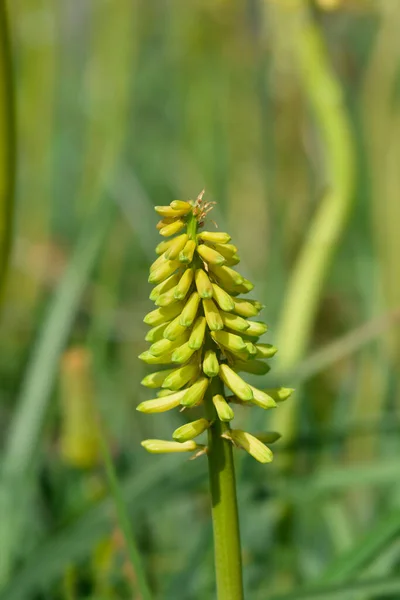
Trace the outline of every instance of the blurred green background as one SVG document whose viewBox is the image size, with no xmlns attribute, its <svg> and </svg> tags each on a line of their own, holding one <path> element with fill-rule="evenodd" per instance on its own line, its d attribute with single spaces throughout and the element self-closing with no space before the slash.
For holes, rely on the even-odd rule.
<svg viewBox="0 0 400 600">
<path fill-rule="evenodd" d="M 144 437 L 167 437 L 183 421 L 179 412 L 150 418 L 135 412 L 135 406 L 150 395 L 138 385 L 146 370 L 136 356 L 145 349 L 143 317 L 151 308 L 147 275 L 157 241 L 155 205 L 195 197 L 205 186 L 208 199 L 219 202 L 212 215 L 222 231 L 229 231 L 242 256 L 241 271 L 256 284 L 254 295 L 266 305 L 263 315 L 271 328 L 265 339 L 280 348 L 271 372 L 257 386 L 296 386 L 296 394 L 271 416 L 257 410 L 239 413 L 238 423 L 257 431 L 269 427 L 282 433 L 273 464 L 265 467 L 236 452 L 246 594 L 249 600 L 273 598 L 400 598 L 400 434 L 399 363 L 400 275 L 400 2 L 396 0 L 153 0 L 12 0 L 0 13 L 0 274 L 2 279 L 0 357 L 0 599 L 5 600 L 89 600 L 140 599 L 136 583 L 145 572 L 156 599 L 211 600 L 215 595 L 206 461 L 176 456 L 148 456 L 139 444 Z M 103 459 L 110 452 L 122 495 L 142 562 L 131 565 L 129 547 L 121 529 L 121 512 L 116 511 Z M 103 445 L 96 434 L 101 420 Z"/>
</svg>

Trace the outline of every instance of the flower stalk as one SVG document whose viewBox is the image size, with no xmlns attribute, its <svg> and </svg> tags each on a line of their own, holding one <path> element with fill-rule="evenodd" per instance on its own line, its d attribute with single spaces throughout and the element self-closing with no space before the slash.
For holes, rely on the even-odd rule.
<svg viewBox="0 0 400 600">
<path fill-rule="evenodd" d="M 246 382 L 239 373 L 265 374 L 270 368 L 264 361 L 275 354 L 276 349 L 269 344 L 259 344 L 259 337 L 267 331 L 267 324 L 253 319 L 264 308 L 258 301 L 240 297 L 253 290 L 253 284 L 232 268 L 241 261 L 228 233 L 201 230 L 213 203 L 203 201 L 203 191 L 194 202 L 175 200 L 168 206 L 154 207 L 162 219 L 156 226 L 163 237 L 177 236 L 159 243 L 156 249 L 158 257 L 150 268 L 149 282 L 155 285 L 150 295 L 157 308 L 146 315 L 143 321 L 151 327 L 146 339 L 152 345 L 139 356 L 146 364 L 167 366 L 143 378 L 142 384 L 151 389 L 161 388 L 156 398 L 139 403 L 137 410 L 144 413 L 160 413 L 180 407 L 189 420 L 174 431 L 171 440 L 144 440 L 141 445 L 150 453 L 191 452 L 195 458 L 207 453 L 211 494 L 217 588 L 219 600 L 243 600 L 243 591 L 240 540 L 233 453 L 233 446 L 244 450 L 261 463 L 271 462 L 273 454 L 263 439 L 271 443 L 280 437 L 272 431 L 262 438 L 229 426 L 235 415 L 231 404 L 241 403 L 268 409 L 274 408 L 291 394 L 291 388 L 260 390 Z M 191 408 L 202 406 L 202 417 L 190 422 Z M 197 437 L 208 435 L 208 446 L 197 443 Z"/>
</svg>

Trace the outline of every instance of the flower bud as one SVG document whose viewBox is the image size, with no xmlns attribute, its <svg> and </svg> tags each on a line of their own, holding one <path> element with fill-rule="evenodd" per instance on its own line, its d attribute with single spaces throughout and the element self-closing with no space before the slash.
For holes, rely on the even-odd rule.
<svg viewBox="0 0 400 600">
<path fill-rule="evenodd" d="M 189 332 L 185 331 L 183 335 L 173 341 L 164 338 L 156 342 L 149 348 L 149 352 L 154 356 L 159 356 L 163 355 L 167 353 L 171 353 L 174 349 L 188 341 L 189 337 Z"/>
<path fill-rule="evenodd" d="M 190 387 L 189 387 L 180 402 L 182 406 L 189 407 L 194 406 L 198 404 L 202 401 L 210 381 L 207 377 L 201 377 Z"/>
<path fill-rule="evenodd" d="M 139 404 L 136 409 L 137 411 L 145 413 L 159 413 L 167 411 L 177 407 L 184 396 L 187 390 L 181 390 L 181 391 L 162 397 L 157 398 L 145 401 Z"/>
<path fill-rule="evenodd" d="M 203 269 L 197 269 L 195 275 L 195 279 L 196 287 L 200 297 L 205 299 L 212 298 L 213 294 L 213 288 L 211 283 L 207 275 Z"/>
<path fill-rule="evenodd" d="M 228 234 L 223 232 L 212 232 L 202 231 L 198 236 L 198 238 L 202 240 L 207 242 L 224 244 L 229 242 L 231 238 L 232 237 Z"/>
<path fill-rule="evenodd" d="M 234 310 L 235 306 L 233 298 L 224 290 L 219 286 L 214 283 L 212 284 L 213 290 L 213 296 L 220 308 L 225 311 L 230 311 Z"/>
<path fill-rule="evenodd" d="M 245 332 L 249 329 L 250 325 L 248 321 L 239 316 L 232 314 L 228 312 L 221 311 L 221 315 L 224 326 L 234 331 Z"/>
<path fill-rule="evenodd" d="M 255 437 L 260 441 L 265 444 L 268 444 L 273 443 L 277 441 L 281 438 L 281 434 L 277 432 L 261 432 L 263 433 L 258 433 L 253 437 Z"/>
<path fill-rule="evenodd" d="M 165 378 L 169 375 L 174 372 L 174 369 L 169 369 L 160 371 L 149 374 L 142 379 L 141 384 L 149 388 L 157 388 L 163 385 Z"/>
<path fill-rule="evenodd" d="M 181 443 L 191 440 L 195 438 L 201 434 L 209 428 L 211 424 L 206 418 L 201 418 L 190 423 L 185 424 L 178 428 L 173 432 L 172 437 L 177 441 Z"/>
<path fill-rule="evenodd" d="M 269 344 L 256 344 L 256 348 L 257 352 L 256 357 L 259 358 L 270 358 L 274 356 L 276 354 L 277 350 L 273 345 Z"/>
<path fill-rule="evenodd" d="M 172 354 L 172 358 L 171 362 L 181 364 L 185 363 L 191 358 L 195 351 L 195 350 L 189 347 L 188 342 L 186 342 L 186 343 L 177 348 Z"/>
<path fill-rule="evenodd" d="M 251 387 L 240 377 L 226 364 L 220 364 L 219 375 L 222 380 L 228 388 L 242 400 L 248 401 L 253 399 L 253 393 Z"/>
<path fill-rule="evenodd" d="M 252 402 L 258 406 L 265 409 L 274 408 L 277 406 L 275 400 L 271 396 L 260 390 L 252 386 L 250 386 L 253 393 L 253 397 Z"/>
<path fill-rule="evenodd" d="M 206 351 L 203 362 L 203 370 L 204 374 L 211 378 L 218 375 L 219 369 L 219 365 L 218 360 L 216 354 L 213 350 L 210 349 Z"/>
<path fill-rule="evenodd" d="M 199 316 L 196 320 L 193 327 L 189 340 L 188 344 L 191 349 L 196 350 L 200 349 L 204 341 L 205 332 L 206 324 L 206 320 L 204 316 Z"/>
<path fill-rule="evenodd" d="M 160 216 L 164 218 L 166 217 L 175 219 L 180 217 L 184 215 L 185 213 L 189 211 L 175 210 L 170 206 L 154 206 L 155 210 Z"/>
<path fill-rule="evenodd" d="M 183 310 L 180 311 L 181 313 L 179 321 L 180 324 L 185 327 L 189 327 L 193 322 L 195 320 L 199 305 L 200 300 L 200 296 L 197 292 L 193 292 L 184 306 Z"/>
<path fill-rule="evenodd" d="M 165 255 L 167 259 L 172 260 L 176 259 L 188 240 L 188 236 L 186 233 L 180 235 L 173 239 L 172 243 L 168 249 L 166 250 Z"/>
<path fill-rule="evenodd" d="M 182 367 L 176 369 L 170 370 L 164 380 L 163 379 L 162 387 L 171 389 L 172 390 L 179 390 L 196 376 L 199 370 L 197 364 L 189 364 Z"/>
<path fill-rule="evenodd" d="M 151 264 L 150 268 L 150 272 L 152 272 L 154 271 L 161 266 L 166 263 L 168 259 L 167 260 L 166 252 L 164 252 L 164 253 L 157 257 L 157 259 Z"/>
<path fill-rule="evenodd" d="M 165 217 L 157 223 L 156 227 L 159 232 L 163 227 L 164 227 L 174 222 L 175 220 L 174 218 L 170 217 Z"/>
<path fill-rule="evenodd" d="M 226 422 L 232 420 L 234 417 L 234 413 L 232 409 L 221 394 L 218 394 L 213 396 L 212 400 L 218 416 L 219 420 Z"/>
<path fill-rule="evenodd" d="M 162 254 L 168 250 L 173 243 L 174 241 L 174 239 L 170 239 L 172 240 L 165 240 L 161 242 L 157 245 L 155 250 L 158 255 Z"/>
<path fill-rule="evenodd" d="M 179 219 L 168 224 L 161 228 L 159 232 L 162 236 L 167 237 L 171 236 L 177 233 L 184 227 L 185 223 L 183 220 Z"/>
<path fill-rule="evenodd" d="M 209 299 L 203 299 L 202 301 L 205 317 L 207 321 L 208 326 L 211 331 L 215 331 L 223 329 L 223 322 L 220 314 L 213 300 Z"/>
<path fill-rule="evenodd" d="M 180 315 L 179 315 L 168 323 L 164 331 L 163 336 L 166 339 L 173 341 L 180 337 L 188 329 L 179 323 L 180 319 Z"/>
<path fill-rule="evenodd" d="M 141 442 L 141 444 L 148 452 L 156 454 L 163 453 L 169 453 L 186 452 L 204 449 L 204 446 L 196 444 L 197 443 L 191 440 L 183 443 L 153 439 L 149 439 Z"/>
<path fill-rule="evenodd" d="M 175 390 L 165 389 L 161 389 L 158 393 L 157 391 L 157 396 L 158 398 L 162 398 L 173 394 L 177 391 Z"/>
<path fill-rule="evenodd" d="M 185 271 L 181 277 L 178 284 L 176 286 L 174 294 L 177 299 L 181 299 L 185 298 L 189 290 L 193 280 L 194 274 L 193 269 L 189 268 L 185 270 Z"/>
<path fill-rule="evenodd" d="M 249 360 L 245 361 L 237 360 L 234 363 L 233 368 L 236 372 L 240 372 L 240 371 L 249 373 L 257 375 L 262 375 L 267 374 L 270 370 L 269 365 L 261 361 L 255 360 Z"/>
<path fill-rule="evenodd" d="M 171 288 L 171 289 L 164 293 L 158 296 L 158 297 L 155 301 L 155 305 L 163 307 L 168 306 L 176 302 L 177 300 L 176 296 L 175 295 L 175 288 Z"/>
<path fill-rule="evenodd" d="M 234 312 L 239 315 L 246 318 L 252 317 L 258 315 L 259 311 L 250 301 L 240 298 L 236 298 L 233 300 L 234 304 Z"/>
<path fill-rule="evenodd" d="M 243 293 L 245 294 L 253 290 L 254 286 L 254 284 L 248 280 L 247 279 L 243 279 L 242 283 L 239 286 L 238 284 L 238 289 L 239 293 Z"/>
<path fill-rule="evenodd" d="M 152 271 L 150 273 L 148 280 L 149 283 L 161 283 L 176 271 L 176 270 L 181 264 L 177 261 L 170 261 L 166 260 L 165 262 Z"/>
<path fill-rule="evenodd" d="M 237 429 L 233 429 L 224 433 L 221 437 L 231 440 L 236 445 L 245 450 L 259 462 L 264 463 L 272 462 L 273 456 L 272 451 L 255 437 L 247 432 Z"/>
<path fill-rule="evenodd" d="M 213 245 L 216 251 L 221 254 L 224 258 L 229 259 L 236 254 L 238 250 L 236 246 L 232 244 L 222 244 L 216 243 Z"/>
<path fill-rule="evenodd" d="M 173 200 L 170 204 L 171 207 L 175 210 L 182 212 L 182 214 L 188 214 L 193 208 L 193 207 L 189 202 L 180 200 Z"/>
<path fill-rule="evenodd" d="M 139 359 L 143 361 L 147 364 L 169 364 L 174 361 L 172 361 L 172 354 L 167 354 L 160 356 L 157 357 L 152 354 L 148 351 L 145 351 L 138 356 Z"/>
<path fill-rule="evenodd" d="M 156 301 L 159 296 L 165 293 L 176 286 L 180 279 L 180 273 L 175 273 L 159 284 L 154 287 L 149 297 L 151 301 Z"/>
<path fill-rule="evenodd" d="M 181 252 L 180 251 L 179 257 L 179 261 L 183 263 L 191 263 L 193 259 L 194 252 L 196 247 L 196 242 L 193 240 L 188 240 Z"/>
<path fill-rule="evenodd" d="M 280 388 L 274 388 L 266 389 L 265 388 L 264 393 L 271 397 L 275 402 L 279 403 L 284 401 L 290 397 L 291 395 L 295 390 L 292 388 L 278 387 Z"/>
<path fill-rule="evenodd" d="M 222 266 L 210 265 L 210 267 L 213 272 L 222 283 L 224 287 L 224 284 L 232 286 L 238 286 L 244 283 L 244 278 L 238 273 L 229 267 L 224 265 Z"/>
<path fill-rule="evenodd" d="M 239 255 L 236 254 L 227 259 L 225 264 L 230 267 L 234 266 L 240 263 L 240 259 Z"/>
<path fill-rule="evenodd" d="M 210 333 L 215 342 L 234 352 L 246 350 L 246 344 L 241 337 L 235 334 L 224 331 L 217 331 Z"/>
<path fill-rule="evenodd" d="M 163 323 L 149 330 L 145 337 L 145 340 L 151 342 L 155 342 L 163 338 L 165 336 L 163 335 L 165 330 L 168 325 L 168 323 Z"/>
<path fill-rule="evenodd" d="M 177 302 L 170 306 L 159 308 L 147 314 L 144 319 L 144 323 L 149 324 L 147 325 L 155 326 L 170 320 L 177 316 L 182 310 L 185 304 L 181 302 Z"/>
<path fill-rule="evenodd" d="M 260 336 L 266 332 L 268 328 L 266 324 L 262 322 L 256 321 L 248 321 L 249 327 L 246 331 L 246 335 L 250 336 L 254 336 L 256 337 Z"/>
<path fill-rule="evenodd" d="M 202 259 L 209 264 L 216 265 L 222 265 L 227 261 L 224 257 L 215 250 L 204 244 L 200 244 L 197 248 L 197 252 Z"/>
</svg>

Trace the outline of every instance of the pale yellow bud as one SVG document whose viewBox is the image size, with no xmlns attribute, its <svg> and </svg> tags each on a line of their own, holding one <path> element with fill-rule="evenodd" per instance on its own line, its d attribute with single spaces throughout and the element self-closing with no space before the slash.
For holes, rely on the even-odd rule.
<svg viewBox="0 0 400 600">
<path fill-rule="evenodd" d="M 173 221 L 173 222 L 166 225 L 160 229 L 160 234 L 165 237 L 168 237 L 173 235 L 179 232 L 185 226 L 185 222 L 184 221 L 179 219 L 180 220 Z"/>
<path fill-rule="evenodd" d="M 182 309 L 179 321 L 180 324 L 185 327 L 189 327 L 192 324 L 196 317 L 199 305 L 200 300 L 200 296 L 197 292 L 193 292 L 184 306 L 183 311 Z"/>
<path fill-rule="evenodd" d="M 246 331 L 246 335 L 253 336 L 257 337 L 260 336 L 266 332 L 268 328 L 266 324 L 262 322 L 256 321 L 248 321 L 249 326 L 247 330 Z"/>
<path fill-rule="evenodd" d="M 141 444 L 148 452 L 156 454 L 163 453 L 170 453 L 187 452 L 203 450 L 204 446 L 196 444 L 197 443 L 192 440 L 183 443 L 153 439 L 149 439 L 141 442 Z"/>
<path fill-rule="evenodd" d="M 209 299 L 203 299 L 202 301 L 205 317 L 207 321 L 208 326 L 211 331 L 217 331 L 223 329 L 223 322 L 220 314 L 218 309 L 213 300 Z"/>
<path fill-rule="evenodd" d="M 188 234 L 182 234 L 174 238 L 172 243 L 170 247 L 166 250 L 165 255 L 167 259 L 172 260 L 176 259 L 181 251 L 185 246 L 188 239 Z"/>
<path fill-rule="evenodd" d="M 195 438 L 201 434 L 209 428 L 211 424 L 206 418 L 201 418 L 197 420 L 190 423 L 185 424 L 178 428 L 173 432 L 172 437 L 177 441 L 181 443 L 191 440 Z"/>
<path fill-rule="evenodd" d="M 169 354 L 156 357 L 156 356 L 152 355 L 149 351 L 145 351 L 138 356 L 138 358 L 148 364 L 169 364 L 174 361 L 172 361 L 172 354 Z"/>
<path fill-rule="evenodd" d="M 245 450 L 259 462 L 264 463 L 268 463 L 272 461 L 273 455 L 270 449 L 261 442 L 254 436 L 244 431 L 237 429 L 233 429 L 226 432 L 221 436 L 232 441 L 236 445 Z"/>
<path fill-rule="evenodd" d="M 191 349 L 196 350 L 200 349 L 203 343 L 205 334 L 206 322 L 205 317 L 201 316 L 196 319 L 189 340 L 188 344 Z"/>
<path fill-rule="evenodd" d="M 175 296 L 177 299 L 181 299 L 185 298 L 189 290 L 193 280 L 194 276 L 194 270 L 191 268 L 187 268 L 181 277 L 175 289 Z"/>
<path fill-rule="evenodd" d="M 258 344 L 257 342 L 256 347 L 257 352 L 256 357 L 259 358 L 269 358 L 273 357 L 276 353 L 277 352 L 277 348 L 270 344 Z"/>
<path fill-rule="evenodd" d="M 142 379 L 141 384 L 149 388 L 159 388 L 163 384 L 165 379 L 169 375 L 174 372 L 174 369 L 165 370 L 152 373 L 146 376 Z"/>
<path fill-rule="evenodd" d="M 172 240 L 165 240 L 161 242 L 157 245 L 155 250 L 158 255 L 162 254 L 167 251 L 174 241 L 174 239 L 170 239 Z"/>
<path fill-rule="evenodd" d="M 189 202 L 180 200 L 173 200 L 170 204 L 171 207 L 175 210 L 182 212 L 182 214 L 188 214 L 193 208 L 193 207 Z"/>
<path fill-rule="evenodd" d="M 263 433 L 258 433 L 253 437 L 255 437 L 260 441 L 265 444 L 268 444 L 273 443 L 277 441 L 281 438 L 281 434 L 277 432 L 261 432 Z"/>
<path fill-rule="evenodd" d="M 166 327 L 163 334 L 163 337 L 169 340 L 173 341 L 180 337 L 186 330 L 187 328 L 181 325 L 179 321 L 180 321 L 180 314 L 172 320 Z"/>
<path fill-rule="evenodd" d="M 234 310 L 235 306 L 233 298 L 224 290 L 219 286 L 214 283 L 212 284 L 213 290 L 213 296 L 220 308 L 225 311 L 230 311 Z"/>
<path fill-rule="evenodd" d="M 188 263 L 192 262 L 195 249 L 196 249 L 196 242 L 193 240 L 188 240 L 181 252 L 180 251 L 179 257 L 179 261 L 183 263 Z"/>
<path fill-rule="evenodd" d="M 166 279 L 175 272 L 180 265 L 179 261 L 170 261 L 166 260 L 163 264 L 155 269 L 156 270 L 151 271 L 148 279 L 149 283 L 160 283 Z"/>
<path fill-rule="evenodd" d="M 173 341 L 166 339 L 162 339 L 156 342 L 149 348 L 149 352 L 154 356 L 160 356 L 165 354 L 170 353 L 176 348 L 188 341 L 189 337 L 189 332 L 185 331 L 183 335 Z"/>
<path fill-rule="evenodd" d="M 272 397 L 264 392 L 252 386 L 250 386 L 253 393 L 253 397 L 252 402 L 258 406 L 265 409 L 274 408 L 277 406 L 276 403 Z"/>
<path fill-rule="evenodd" d="M 223 244 L 216 243 L 214 246 L 215 250 L 223 256 L 224 258 L 229 259 L 236 254 L 238 250 L 236 246 L 232 244 Z"/>
<path fill-rule="evenodd" d="M 212 298 L 213 294 L 213 288 L 211 283 L 207 275 L 203 269 L 197 269 L 195 273 L 195 279 L 196 287 L 200 297 L 205 299 Z"/>
<path fill-rule="evenodd" d="M 163 338 L 165 336 L 163 335 L 165 330 L 168 325 L 168 323 L 163 323 L 159 325 L 150 329 L 145 337 L 145 340 L 153 343 Z"/>
<path fill-rule="evenodd" d="M 250 326 L 249 322 L 241 317 L 227 312 L 221 311 L 221 315 L 224 326 L 234 331 L 242 332 L 246 332 Z"/>
<path fill-rule="evenodd" d="M 187 342 L 175 350 L 174 351 L 172 355 L 172 361 L 170 362 L 181 364 L 185 363 L 191 358 L 195 351 L 194 349 L 190 348 L 188 342 Z"/>
<path fill-rule="evenodd" d="M 161 266 L 166 263 L 168 259 L 167 260 L 166 252 L 165 252 L 159 256 L 158 257 L 151 265 L 150 268 L 150 272 L 154 271 Z"/>
<path fill-rule="evenodd" d="M 239 336 L 224 330 L 220 331 L 212 332 L 211 335 L 215 342 L 234 352 L 246 351 L 246 344 L 243 339 Z"/>
<path fill-rule="evenodd" d="M 195 378 L 199 370 L 197 364 L 189 364 L 182 367 L 169 371 L 167 375 L 162 384 L 162 387 L 168 388 L 172 390 L 179 390 L 190 381 Z"/>
<path fill-rule="evenodd" d="M 213 243 L 217 243 L 224 244 L 229 242 L 231 238 L 232 237 L 228 234 L 223 232 L 212 232 L 202 231 L 198 236 L 201 240 Z"/>
<path fill-rule="evenodd" d="M 158 297 L 173 288 L 177 285 L 180 279 L 180 273 L 175 273 L 159 284 L 154 287 L 149 297 L 151 301 L 156 301 Z"/>
<path fill-rule="evenodd" d="M 187 211 L 179 210 L 175 210 L 170 206 L 154 206 L 155 210 L 160 216 L 164 218 L 166 217 L 175 219 L 180 217 L 186 214 Z"/>
<path fill-rule="evenodd" d="M 292 388 L 278 387 L 280 388 L 275 388 L 265 389 L 264 392 L 265 393 L 272 398 L 276 403 L 282 402 L 289 398 L 295 390 Z"/>
<path fill-rule="evenodd" d="M 186 390 L 181 390 L 181 391 L 170 394 L 164 397 L 158 397 L 154 399 L 148 400 L 143 402 L 138 405 L 136 410 L 140 412 L 147 413 L 159 413 L 167 411 L 177 407 L 180 403 L 186 392 Z"/>
<path fill-rule="evenodd" d="M 253 393 L 251 387 L 238 375 L 226 364 L 220 364 L 219 376 L 228 388 L 242 400 L 248 401 L 253 399 Z"/>
<path fill-rule="evenodd" d="M 203 371 L 207 376 L 211 378 L 217 376 L 219 371 L 219 365 L 218 360 L 216 354 L 213 350 L 210 349 L 205 352 L 203 363 Z"/>
<path fill-rule="evenodd" d="M 232 420 L 234 417 L 234 413 L 232 409 L 226 401 L 222 395 L 218 394 L 213 396 L 212 400 L 218 416 L 219 420 L 225 422 Z"/>
<path fill-rule="evenodd" d="M 182 310 L 185 304 L 181 302 L 177 302 L 170 306 L 164 307 L 159 308 L 147 314 L 144 319 L 144 323 L 149 324 L 147 325 L 155 326 L 170 320 L 177 316 Z"/>
<path fill-rule="evenodd" d="M 162 307 L 168 306 L 174 303 L 178 300 L 175 295 L 175 288 L 171 288 L 171 289 L 164 293 L 158 296 L 158 297 L 155 301 L 155 305 Z"/>
<path fill-rule="evenodd" d="M 217 265 L 222 265 L 227 261 L 224 257 L 215 250 L 204 244 L 200 244 L 197 248 L 197 252 L 202 259 L 206 262 L 210 264 Z"/>
<path fill-rule="evenodd" d="M 194 406 L 198 404 L 202 401 L 210 381 L 207 377 L 200 377 L 192 386 L 188 388 L 184 396 L 181 400 L 181 405 L 187 407 Z"/>
<path fill-rule="evenodd" d="M 234 298 L 234 312 L 239 315 L 247 318 L 255 316 L 260 312 L 250 301 L 240 298 Z"/>
<path fill-rule="evenodd" d="M 257 360 L 248 360 L 244 361 L 236 360 L 232 368 L 237 372 L 241 371 L 257 375 L 264 375 L 270 371 L 269 365 L 261 361 Z"/>
<path fill-rule="evenodd" d="M 222 283 L 224 288 L 224 285 L 237 286 L 243 284 L 244 278 L 238 273 L 229 267 L 224 265 L 222 266 L 210 265 L 210 268 L 215 274 Z"/>
</svg>

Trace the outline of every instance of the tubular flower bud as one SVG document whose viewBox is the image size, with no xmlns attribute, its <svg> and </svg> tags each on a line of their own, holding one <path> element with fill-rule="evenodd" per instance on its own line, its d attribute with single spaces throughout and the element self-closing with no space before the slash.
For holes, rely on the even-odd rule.
<svg viewBox="0 0 400 600">
<path fill-rule="evenodd" d="M 224 433 L 222 437 L 231 440 L 236 445 L 245 450 L 259 462 L 264 463 L 272 462 L 273 455 L 270 449 L 254 436 L 244 431 L 238 429 L 234 429 Z"/>
<path fill-rule="evenodd" d="M 193 439 L 198 436 L 209 428 L 211 424 L 208 420 L 204 418 L 200 418 L 200 419 L 184 425 L 178 428 L 174 431 L 172 435 L 173 439 L 179 442 L 185 442 Z"/>
<path fill-rule="evenodd" d="M 203 371 L 205 375 L 211 378 L 218 375 L 219 369 L 219 365 L 218 360 L 216 354 L 213 350 L 207 350 L 204 357 L 203 364 Z"/>
<path fill-rule="evenodd" d="M 213 287 L 206 273 L 203 269 L 197 269 L 195 275 L 195 279 L 196 287 L 200 297 L 205 299 L 212 298 L 213 294 Z"/>
<path fill-rule="evenodd" d="M 259 301 L 237 297 L 252 290 L 254 285 L 232 267 L 240 262 L 238 250 L 227 233 L 202 231 L 203 224 L 213 203 L 203 201 L 201 193 L 195 201 L 173 200 L 169 206 L 154 207 L 161 218 L 157 228 L 162 236 L 172 238 L 161 242 L 156 247 L 156 259 L 150 268 L 149 282 L 154 285 L 150 298 L 158 307 L 146 315 L 143 321 L 152 327 L 145 337 L 152 346 L 139 357 L 148 364 L 167 365 L 164 369 L 145 376 L 141 382 L 144 386 L 155 390 L 156 398 L 141 403 L 137 408 L 138 412 L 161 413 L 171 409 L 199 407 L 207 414 L 178 428 L 172 435 L 174 441 L 158 440 L 145 440 L 141 445 L 151 453 L 195 451 L 196 457 L 207 450 L 192 439 L 209 429 L 211 438 L 221 429 L 214 429 L 215 419 L 225 423 L 222 436 L 237 446 L 244 449 L 260 462 L 271 462 L 272 453 L 263 442 L 271 443 L 277 439 L 277 433 L 251 435 L 238 429 L 230 429 L 229 422 L 235 417 L 230 403 L 237 403 L 269 409 L 288 398 L 293 390 L 289 388 L 259 389 L 247 383 L 238 373 L 264 375 L 271 369 L 263 359 L 271 358 L 277 351 L 271 344 L 259 344 L 256 339 L 267 331 L 267 326 L 260 321 L 248 320 L 257 316 L 263 307 Z"/>
<path fill-rule="evenodd" d="M 213 265 L 223 265 L 227 260 L 219 253 L 215 250 L 204 244 L 202 244 L 197 247 L 197 252 L 202 259 L 206 262 Z"/>
</svg>

